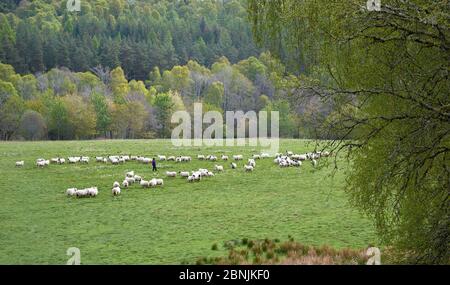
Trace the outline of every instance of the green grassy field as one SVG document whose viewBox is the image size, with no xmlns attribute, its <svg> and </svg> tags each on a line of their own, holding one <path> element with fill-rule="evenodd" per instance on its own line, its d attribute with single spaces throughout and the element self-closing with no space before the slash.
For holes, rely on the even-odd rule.
<svg viewBox="0 0 450 285">
<path fill-rule="evenodd" d="M 254 173 L 243 173 L 241 161 L 239 169 L 233 171 L 227 162 L 217 162 L 225 166 L 225 172 L 197 183 L 188 183 L 182 178 L 164 178 L 166 170 L 176 171 L 203 168 L 213 169 L 215 162 L 197 161 L 196 154 L 244 154 L 245 158 L 258 151 L 250 147 L 210 148 L 205 147 L 175 148 L 169 140 L 132 140 L 121 141 L 19 142 L 0 143 L 0 169 L 2 176 L 0 183 L 0 264 L 65 264 L 68 258 L 65 251 L 70 247 L 77 247 L 81 250 L 81 264 L 175 264 L 183 262 L 194 263 L 197 257 L 223 255 L 226 251 L 222 245 L 224 241 L 242 238 L 256 239 L 267 238 L 284 240 L 290 235 L 303 244 L 318 245 L 326 244 L 339 248 L 347 247 L 360 248 L 377 242 L 372 224 L 348 205 L 346 195 L 343 190 L 344 174 L 339 172 L 331 178 L 331 168 L 315 169 L 307 162 L 300 168 L 281 169 L 270 159 L 258 161 Z M 150 166 L 132 162 L 117 166 L 94 163 L 94 156 L 125 154 L 152 156 L 157 154 L 172 155 L 191 155 L 194 159 L 191 163 L 159 162 L 159 176 L 165 179 L 165 187 L 156 189 L 144 189 L 135 185 L 118 197 L 112 197 L 110 189 L 114 181 L 122 181 L 126 172 L 132 170 L 146 178 L 153 178 Z M 51 165 L 47 168 L 39 169 L 34 165 L 37 158 L 66 157 L 72 155 L 86 155 L 92 157 L 89 165 Z M 72 198 L 65 195 L 66 189 L 72 187 L 82 188 L 96 185 L 101 193 L 95 198 Z M 301 153 L 312 150 L 312 146 L 301 140 L 281 140 L 281 149 Z M 14 168 L 17 160 L 25 160 L 25 168 Z M 210 247 L 215 243 L 219 244 L 219 251 L 212 251 Z"/>
</svg>

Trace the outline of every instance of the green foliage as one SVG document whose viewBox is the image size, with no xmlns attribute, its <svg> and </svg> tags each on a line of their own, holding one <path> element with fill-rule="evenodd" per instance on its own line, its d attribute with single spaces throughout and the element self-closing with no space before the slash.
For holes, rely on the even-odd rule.
<svg viewBox="0 0 450 285">
<path fill-rule="evenodd" d="M 348 189 L 354 205 L 372 217 L 383 240 L 395 247 L 400 262 L 449 264 L 450 208 L 448 196 L 450 185 L 449 159 L 450 151 L 449 82 L 448 78 L 449 62 L 449 23 L 450 7 L 447 1 L 389 1 L 386 5 L 382 0 L 382 11 L 369 11 L 353 1 L 310 1 L 280 0 L 268 1 L 250 0 L 248 6 L 255 36 L 286 62 L 290 68 L 311 75 L 318 83 L 304 93 L 312 90 L 333 105 L 334 110 L 325 121 L 325 132 L 332 132 L 338 140 L 331 142 L 337 153 L 343 149 L 352 161 Z"/>
<path fill-rule="evenodd" d="M 149 72 L 156 66 L 169 71 L 173 66 L 186 64 L 191 58 L 203 65 L 209 66 L 223 54 L 235 62 L 259 53 L 259 49 L 255 46 L 245 11 L 246 0 L 233 1 L 227 4 L 222 1 L 179 1 L 175 4 L 172 0 L 152 1 L 137 0 L 132 6 L 125 0 L 104 1 L 100 0 L 82 1 L 81 13 L 71 13 L 66 10 L 65 2 L 59 1 L 33 0 L 17 7 L 13 1 L 3 1 L 0 5 L 0 61 L 13 65 L 20 74 L 40 72 L 57 67 L 66 67 L 76 72 L 87 71 L 99 64 L 113 69 L 121 65 L 127 78 L 141 80 L 145 80 Z M 14 23 L 9 17 L 14 17 Z"/>
</svg>

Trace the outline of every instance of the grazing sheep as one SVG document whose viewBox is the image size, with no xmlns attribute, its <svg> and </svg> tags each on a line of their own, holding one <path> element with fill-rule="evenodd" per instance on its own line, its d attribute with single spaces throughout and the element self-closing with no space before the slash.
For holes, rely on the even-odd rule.
<svg viewBox="0 0 450 285">
<path fill-rule="evenodd" d="M 134 177 L 135 174 L 134 171 L 131 171 L 126 173 L 126 177 L 130 177 L 130 178 Z"/>
<path fill-rule="evenodd" d="M 143 188 L 148 188 L 149 186 L 149 181 L 142 180 L 141 179 L 140 184 Z"/>
<path fill-rule="evenodd" d="M 127 180 L 124 180 L 122 183 L 122 187 L 124 188 L 128 188 L 129 186 L 129 184 Z"/>
<path fill-rule="evenodd" d="M 85 164 L 89 163 L 89 157 L 81 157 L 80 160 L 81 163 L 87 163 Z"/>
<path fill-rule="evenodd" d="M 195 177 L 193 176 L 188 176 L 187 179 L 188 182 L 194 182 L 195 181 Z"/>
<path fill-rule="evenodd" d="M 84 189 L 82 190 L 77 190 L 75 195 L 77 195 L 75 196 L 79 198 L 81 197 L 85 197 L 89 195 L 89 193 L 88 189 Z"/>
<path fill-rule="evenodd" d="M 294 153 L 291 151 L 286 151 L 286 155 L 288 156 L 292 156 Z"/>
<path fill-rule="evenodd" d="M 71 196 L 75 196 L 77 191 L 77 188 L 70 188 L 66 190 L 66 195 Z"/>
<path fill-rule="evenodd" d="M 217 157 L 213 155 L 209 155 L 207 158 L 208 160 L 213 161 L 217 161 Z"/>
<path fill-rule="evenodd" d="M 176 177 L 177 173 L 175 172 L 166 171 L 166 176 L 169 177 Z"/>
<path fill-rule="evenodd" d="M 175 161 L 176 160 L 175 156 L 169 156 L 167 159 L 167 161 Z"/>
<path fill-rule="evenodd" d="M 92 197 L 96 197 L 98 194 L 98 188 L 96 187 L 92 187 L 85 190 L 87 190 L 87 195 Z"/>
<path fill-rule="evenodd" d="M 208 177 L 213 177 L 216 175 L 212 172 L 208 171 L 207 174 Z"/>
<path fill-rule="evenodd" d="M 138 157 L 139 156 L 132 156 L 131 155 L 130 160 L 136 161 Z"/>
<path fill-rule="evenodd" d="M 23 167 L 24 165 L 24 161 L 17 161 L 15 165 L 17 166 L 15 167 Z"/>
<path fill-rule="evenodd" d="M 132 178 L 134 178 L 136 182 L 140 182 L 142 179 L 142 177 L 138 175 L 134 175 L 134 177 Z"/>
<path fill-rule="evenodd" d="M 143 164 L 150 164 L 151 161 L 153 161 L 149 158 L 143 158 L 142 161 Z"/>
<path fill-rule="evenodd" d="M 233 159 L 237 161 L 240 160 L 244 159 L 243 158 L 243 156 L 241 155 L 233 155 Z"/>
<path fill-rule="evenodd" d="M 113 184 L 113 188 L 117 187 L 121 187 L 120 186 L 119 182 L 115 181 Z"/>
<path fill-rule="evenodd" d="M 253 159 L 259 159 L 262 157 L 260 155 L 256 154 L 254 154 L 253 157 Z"/>
<path fill-rule="evenodd" d="M 63 158 L 59 158 L 58 164 L 65 164 L 66 160 Z"/>
<path fill-rule="evenodd" d="M 179 174 L 180 172 L 180 177 L 189 177 L 190 176 L 189 172 L 181 172 L 180 170 Z"/>
<path fill-rule="evenodd" d="M 55 164 L 57 164 L 59 162 L 59 158 L 51 158 L 50 161 L 50 163 Z"/>
<path fill-rule="evenodd" d="M 121 159 L 124 161 L 129 161 L 130 160 L 130 156 L 128 155 L 124 155 L 126 156 L 121 156 Z"/>
<path fill-rule="evenodd" d="M 130 185 L 136 182 L 134 178 L 135 177 L 126 177 L 125 179 L 128 183 Z"/>
<path fill-rule="evenodd" d="M 155 179 L 156 185 L 161 186 L 165 185 L 164 184 L 164 183 L 163 179 Z"/>
<path fill-rule="evenodd" d="M 231 167 L 232 169 L 236 169 L 237 168 L 237 164 L 235 163 L 231 163 Z"/>
<path fill-rule="evenodd" d="M 198 160 L 205 160 L 205 156 L 203 155 L 199 155 L 197 156 Z"/>
<path fill-rule="evenodd" d="M 158 159 L 161 161 L 165 161 L 166 160 L 166 156 L 162 155 L 158 155 Z"/>
<path fill-rule="evenodd" d="M 254 170 L 254 167 L 250 165 L 244 165 L 244 168 L 246 172 L 250 172 Z"/>
<path fill-rule="evenodd" d="M 330 152 L 326 151 L 325 151 L 321 153 L 321 156 L 325 157 L 329 157 L 330 156 Z"/>
<path fill-rule="evenodd" d="M 254 169 L 256 167 L 256 163 L 254 159 L 248 159 L 248 165 L 252 166 Z"/>
<path fill-rule="evenodd" d="M 314 168 L 317 166 L 317 160 L 313 159 L 311 161 Z"/>
<path fill-rule="evenodd" d="M 229 159 L 228 156 L 224 155 L 222 155 L 221 158 L 222 160 L 227 161 Z"/>
<path fill-rule="evenodd" d="M 225 171 L 224 170 L 223 166 L 219 165 L 215 165 L 215 170 L 217 170 L 219 172 Z"/>
<path fill-rule="evenodd" d="M 112 188 L 112 195 L 115 196 L 119 195 L 121 194 L 121 190 L 120 187 L 116 187 Z"/>
<path fill-rule="evenodd" d="M 44 167 L 49 165 L 50 163 L 50 161 L 48 160 L 40 160 L 38 161 L 37 161 L 36 165 L 39 167 Z"/>
<path fill-rule="evenodd" d="M 267 153 L 261 153 L 260 157 L 261 159 L 264 158 L 268 158 L 271 156 Z"/>
<path fill-rule="evenodd" d="M 190 162 L 192 160 L 191 156 L 182 156 L 181 159 L 183 162 Z"/>
<path fill-rule="evenodd" d="M 104 158 L 103 160 L 103 157 L 96 157 L 96 162 L 103 162 Z"/>
</svg>

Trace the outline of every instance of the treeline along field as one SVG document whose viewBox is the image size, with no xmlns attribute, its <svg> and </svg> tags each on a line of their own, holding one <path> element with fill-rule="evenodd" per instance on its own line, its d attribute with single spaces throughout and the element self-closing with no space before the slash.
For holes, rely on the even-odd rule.
<svg viewBox="0 0 450 285">
<path fill-rule="evenodd" d="M 372 224 L 348 205 L 344 187 L 344 167 L 332 179 L 331 174 L 332 168 L 321 168 L 327 161 L 319 159 L 319 168 L 313 168 L 310 162 L 299 168 L 279 168 L 271 159 L 259 160 L 253 173 L 244 173 L 243 162 L 238 163 L 238 169 L 232 170 L 229 166 L 230 162 L 216 162 L 200 161 L 195 158 L 199 154 L 242 154 L 247 158 L 260 150 L 247 147 L 176 148 L 167 140 L 118 140 L 108 141 L 23 142 L 5 142 L 0 144 L 0 168 L 4 178 L 0 182 L 0 229 L 0 264 L 65 264 L 69 258 L 65 251 L 70 247 L 77 247 L 81 250 L 81 264 L 174 264 L 182 262 L 194 263 L 197 258 L 204 256 L 224 255 L 228 251 L 222 246 L 225 241 L 245 238 L 250 239 L 264 238 L 285 240 L 289 235 L 301 243 L 311 245 L 328 245 L 338 248 L 350 247 L 356 249 L 378 244 Z M 164 178 L 164 188 L 143 189 L 137 185 L 123 190 L 121 196 L 113 197 L 111 193 L 112 182 L 122 180 L 126 172 L 132 170 L 146 178 L 153 178 L 151 166 L 130 162 L 119 165 L 96 163 L 94 157 L 116 154 L 145 155 L 151 157 L 161 154 L 168 155 L 191 155 L 194 161 L 188 163 L 158 162 L 159 172 L 154 176 Z M 214 169 L 215 164 L 224 164 L 225 171 L 198 183 L 189 183 L 183 178 L 165 178 L 165 171 L 189 171 L 200 168 Z M 67 157 L 73 155 L 91 156 L 90 164 L 51 165 L 42 169 L 35 167 L 36 158 Z M 313 142 L 294 140 L 281 140 L 281 151 L 290 150 L 296 153 L 304 153 L 314 149 Z M 66 189 L 72 187 L 83 188 L 93 186 L 99 187 L 99 195 L 94 198 L 79 199 L 65 196 Z M 24 168 L 14 168 L 16 160 L 25 160 Z M 218 251 L 211 251 L 211 246 L 216 243 Z"/>
</svg>

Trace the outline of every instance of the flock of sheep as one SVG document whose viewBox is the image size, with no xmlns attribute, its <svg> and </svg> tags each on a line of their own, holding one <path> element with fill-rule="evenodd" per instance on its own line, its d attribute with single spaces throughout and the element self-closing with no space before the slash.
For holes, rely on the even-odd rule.
<svg viewBox="0 0 450 285">
<path fill-rule="evenodd" d="M 279 153 L 275 154 L 274 162 L 281 167 L 297 167 L 301 166 L 303 161 L 310 160 L 313 166 L 316 167 L 318 158 L 327 157 L 331 155 L 328 151 L 320 152 L 313 152 L 302 154 L 296 154 L 287 150 L 285 154 Z M 121 188 L 128 188 L 135 183 L 144 188 L 149 188 L 162 187 L 164 184 L 164 180 L 160 178 L 154 178 L 150 180 L 144 180 L 142 176 L 136 175 L 134 171 L 126 172 L 125 177 L 121 184 L 117 181 L 114 182 L 111 191 L 113 196 L 121 195 Z M 179 171 L 178 173 L 173 171 L 166 171 L 166 177 L 171 178 L 179 176 L 187 180 L 187 182 L 197 182 L 201 181 L 203 177 L 213 177 L 216 175 L 211 171 L 202 168 L 194 171 Z M 95 160 L 99 163 L 110 163 L 114 165 L 121 164 L 130 161 L 136 161 L 145 164 L 150 164 L 153 159 L 142 156 L 119 155 L 120 156 L 96 157 Z M 99 192 L 97 186 L 84 189 L 70 188 L 66 191 L 67 196 L 82 197 L 96 197 Z M 256 166 L 256 160 L 268 158 L 271 156 L 266 153 L 252 155 L 243 166 L 245 172 L 252 172 Z M 66 164 L 66 159 L 57 157 L 49 160 L 40 158 L 36 160 L 36 166 L 40 168 L 45 167 L 51 164 Z M 158 155 L 158 161 L 192 162 L 191 156 L 170 156 Z M 79 157 L 68 157 L 67 161 L 71 164 L 80 163 L 89 164 L 90 158 L 86 156 Z M 216 162 L 220 159 L 214 155 L 198 155 L 197 159 L 203 161 L 209 161 Z M 237 169 L 237 162 L 244 159 L 243 155 L 233 155 L 232 158 L 235 162 L 230 163 L 231 169 Z M 224 166 L 215 164 L 214 169 L 217 172 L 224 172 Z M 24 161 L 16 161 L 16 167 L 22 167 L 25 165 Z M 228 161 L 230 157 L 223 155 L 219 158 L 223 161 Z"/>
</svg>

